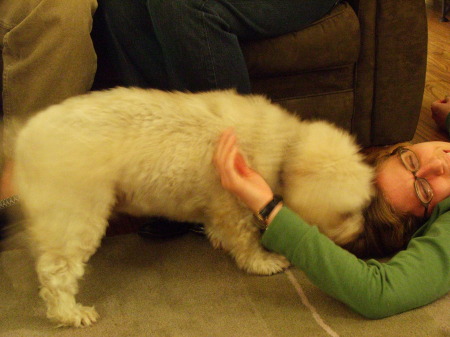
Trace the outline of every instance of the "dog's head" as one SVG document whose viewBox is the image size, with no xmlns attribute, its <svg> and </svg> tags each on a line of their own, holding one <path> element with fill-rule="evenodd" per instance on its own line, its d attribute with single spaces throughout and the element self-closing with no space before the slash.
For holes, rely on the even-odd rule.
<svg viewBox="0 0 450 337">
<path fill-rule="evenodd" d="M 363 229 L 364 220 L 362 214 L 363 209 L 367 206 L 373 193 L 373 169 L 364 162 L 364 158 L 359 152 L 359 148 L 352 137 L 347 133 L 327 123 L 321 122 L 306 123 L 305 131 L 298 143 L 293 146 L 283 172 L 283 195 L 287 206 L 297 213 L 310 224 L 318 226 L 319 230 L 337 243 L 342 245 L 355 239 Z"/>
</svg>

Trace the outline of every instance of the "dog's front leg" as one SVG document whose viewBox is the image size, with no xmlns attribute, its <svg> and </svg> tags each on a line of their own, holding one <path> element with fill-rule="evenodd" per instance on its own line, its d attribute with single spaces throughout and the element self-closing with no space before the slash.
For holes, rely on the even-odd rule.
<svg viewBox="0 0 450 337">
<path fill-rule="evenodd" d="M 231 254 L 240 268 L 249 273 L 264 275 L 269 275 L 280 272 L 289 266 L 289 262 L 284 256 L 268 251 L 261 245 L 260 240 L 261 235 L 259 229 L 253 222 L 253 218 L 247 209 L 234 200 L 229 199 L 220 201 L 216 200 L 219 204 L 214 209 L 211 213 L 210 221 L 206 227 L 206 232 L 214 247 L 220 246 L 225 250 Z"/>
</svg>

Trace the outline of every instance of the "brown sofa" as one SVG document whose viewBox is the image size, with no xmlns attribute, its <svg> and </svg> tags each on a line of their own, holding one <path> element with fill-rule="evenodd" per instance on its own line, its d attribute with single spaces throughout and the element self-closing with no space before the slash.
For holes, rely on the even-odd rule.
<svg viewBox="0 0 450 337">
<path fill-rule="evenodd" d="M 243 48 L 252 81 L 253 91 L 267 96 L 302 117 L 327 119 L 355 134 L 362 145 L 383 145 L 409 140 L 413 137 L 420 113 L 426 71 L 427 27 L 425 4 L 424 0 L 350 0 L 335 8 L 330 14 L 303 30 L 271 39 L 243 44 Z M 97 82 L 101 81 L 107 70 L 100 66 Z"/>
</svg>

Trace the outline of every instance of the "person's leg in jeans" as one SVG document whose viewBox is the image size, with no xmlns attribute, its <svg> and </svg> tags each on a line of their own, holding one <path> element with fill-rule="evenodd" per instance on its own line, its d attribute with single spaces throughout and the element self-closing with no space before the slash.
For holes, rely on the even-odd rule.
<svg viewBox="0 0 450 337">
<path fill-rule="evenodd" d="M 90 36 L 93 15 L 97 7 L 97 0 L 1 0 L 0 5 L 0 44 L 2 56 L 2 96 L 3 130 L 3 166 L 0 190 L 0 199 L 9 198 L 15 191 L 10 182 L 10 176 L 13 169 L 13 149 L 17 133 L 25 122 L 39 110 L 64 99 L 88 91 L 92 84 L 96 69 L 96 56 Z"/>
<path fill-rule="evenodd" d="M 110 59 L 112 66 L 116 67 L 120 77 L 120 81 L 127 86 L 151 87 L 166 90 L 170 89 L 161 49 L 153 33 L 153 28 L 146 4 L 144 0 L 104 0 L 100 2 L 97 15 L 102 19 L 100 30 L 104 30 L 103 34 L 108 50 L 104 52 Z"/>
<path fill-rule="evenodd" d="M 135 85 L 157 87 L 164 89 L 198 91 L 216 89 L 235 88 L 242 93 L 251 93 L 251 86 L 244 58 L 239 43 L 248 40 L 256 40 L 275 36 L 299 30 L 325 15 L 334 5 L 337 0 L 296 0 L 284 1 L 262 0 L 104 0 L 104 13 L 119 65 L 127 85 Z"/>
<path fill-rule="evenodd" d="M 104 0 L 100 10 L 105 19 L 107 29 L 116 63 L 126 85 L 195 92 L 216 89 L 236 88 L 238 92 L 245 94 L 251 92 L 251 85 L 240 42 L 250 40 L 256 40 L 276 36 L 301 29 L 328 13 L 335 4 L 336 0 L 289 0 L 284 1 L 262 0 Z M 140 228 L 140 234 L 146 236 L 169 236 L 186 232 L 192 226 L 157 218 Z"/>
</svg>

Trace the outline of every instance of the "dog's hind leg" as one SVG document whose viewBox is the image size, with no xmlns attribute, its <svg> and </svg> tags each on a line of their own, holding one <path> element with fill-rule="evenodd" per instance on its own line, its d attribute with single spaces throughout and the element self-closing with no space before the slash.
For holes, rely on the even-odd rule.
<svg viewBox="0 0 450 337">
<path fill-rule="evenodd" d="M 41 285 L 40 295 L 46 303 L 47 307 L 47 317 L 62 326 L 73 326 L 78 327 L 90 325 L 98 320 L 98 315 L 94 308 L 83 306 L 77 303 L 74 297 L 78 290 L 77 282 L 82 276 L 84 272 L 84 266 L 82 261 L 78 258 L 69 258 L 64 254 L 47 252 L 39 256 L 36 267 Z"/>
<path fill-rule="evenodd" d="M 239 267 L 248 273 L 264 275 L 269 275 L 280 272 L 289 266 L 289 262 L 284 256 L 268 251 L 261 245 L 260 240 L 261 235 L 258 227 L 253 223 L 253 219 L 248 210 L 237 205 L 235 201 L 227 200 L 222 200 L 219 207 L 214 207 L 217 211 L 212 213 L 210 220 L 205 229 L 210 240 L 215 247 L 221 247 L 232 255 Z M 230 207 L 224 206 L 230 202 Z"/>
<path fill-rule="evenodd" d="M 34 207 L 29 210 L 29 223 L 28 227 L 31 245 L 36 255 L 36 269 L 41 286 L 40 295 L 47 304 L 47 317 L 63 326 L 73 326 L 78 327 L 91 325 L 98 319 L 98 315 L 93 307 L 86 307 L 76 303 L 75 296 L 78 291 L 78 281 L 84 274 L 85 264 L 98 247 L 108 224 L 107 219 L 110 212 L 111 202 L 106 203 L 104 198 L 96 203 L 92 203 L 92 196 L 79 196 L 83 201 L 75 202 L 73 196 L 70 203 L 56 201 L 53 207 Z"/>
</svg>

